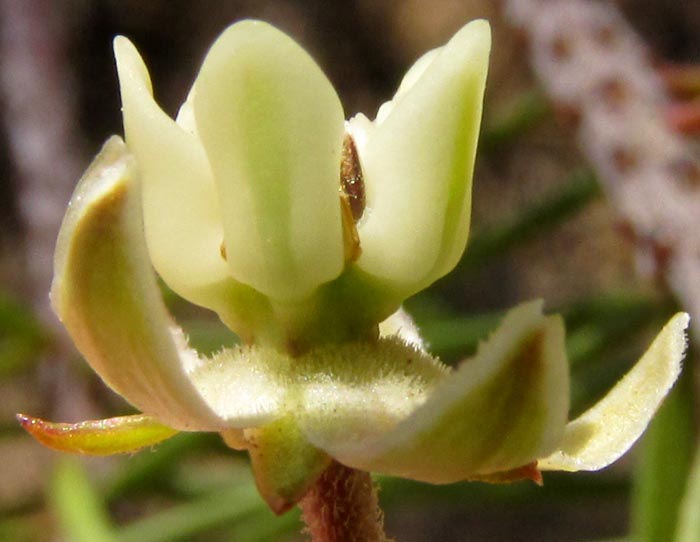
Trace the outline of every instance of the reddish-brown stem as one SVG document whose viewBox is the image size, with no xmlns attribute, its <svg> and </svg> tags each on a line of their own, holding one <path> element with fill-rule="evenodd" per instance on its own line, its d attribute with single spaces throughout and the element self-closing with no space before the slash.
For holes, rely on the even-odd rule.
<svg viewBox="0 0 700 542">
<path fill-rule="evenodd" d="M 376 489 L 368 473 L 355 470 L 333 462 L 307 494 L 300 503 L 306 525 L 305 532 L 309 534 L 311 542 L 385 542 L 386 538 L 384 533 L 382 512 L 379 508 Z"/>
</svg>

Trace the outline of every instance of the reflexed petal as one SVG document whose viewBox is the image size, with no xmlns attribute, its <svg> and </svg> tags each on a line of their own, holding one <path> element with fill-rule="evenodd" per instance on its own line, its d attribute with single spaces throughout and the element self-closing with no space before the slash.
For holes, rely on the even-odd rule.
<svg viewBox="0 0 700 542">
<path fill-rule="evenodd" d="M 165 282 L 180 295 L 194 302 L 212 308 L 211 293 L 202 291 L 219 282 L 233 281 L 221 253 L 223 232 L 216 190 L 208 163 L 200 142 L 194 134 L 179 126 L 162 111 L 153 99 L 151 85 L 147 70 L 135 47 L 125 37 L 116 37 L 114 44 L 120 83 L 126 139 L 129 149 L 135 156 L 143 182 L 145 234 L 152 263 Z"/>
<path fill-rule="evenodd" d="M 686 313 L 679 313 L 670 320 L 632 370 L 598 403 L 567 425 L 561 448 L 546 458 L 539 461 L 538 466 L 543 470 L 560 470 L 571 471 L 600 469 L 612 463 L 625 453 L 641 435 L 679 375 L 686 347 L 685 330 L 690 319 Z"/>
<path fill-rule="evenodd" d="M 197 127 L 213 170 L 220 196 L 229 266 L 236 279 L 277 300 L 297 300 L 307 296 L 320 284 L 339 276 L 344 263 L 340 205 L 338 192 L 341 149 L 344 133 L 342 107 L 334 90 L 319 68 L 302 48 L 283 33 L 264 23 L 244 20 L 227 29 L 211 48 L 196 82 L 194 102 Z"/>
<path fill-rule="evenodd" d="M 173 326 L 161 299 L 144 242 L 140 193 L 134 179 L 135 163 L 122 141 L 115 137 L 107 142 L 76 188 L 60 231 L 55 258 L 55 273 L 51 294 L 53 307 L 82 354 L 104 381 L 141 411 L 176 429 L 214 429 L 226 427 L 226 421 L 210 409 L 190 380 L 189 375 L 201 362 L 194 351 L 189 349 L 180 331 Z"/>
<path fill-rule="evenodd" d="M 91 455 L 109 455 L 123 453 L 131 453 L 145 447 L 152 446 L 175 435 L 178 431 L 161 424 L 149 416 L 141 415 L 126 416 L 100 420 L 86 421 L 72 424 L 66 423 L 53 423 L 18 413 L 17 418 L 25 429 L 40 442 L 46 446 L 59 451 Z"/>
<path fill-rule="evenodd" d="M 479 129 L 490 45 L 490 30 L 486 21 L 474 21 L 460 30 L 445 47 L 422 58 L 408 76 L 399 93 L 373 127 L 360 118 L 350 122 L 349 131 L 355 136 L 364 177 L 367 202 L 363 217 L 358 224 L 362 253 L 356 265 L 366 272 L 390 281 L 408 295 L 420 290 L 452 269 L 463 253 L 469 229 L 471 194 L 471 181 Z"/>
<path fill-rule="evenodd" d="M 372 415 L 356 415 L 341 402 L 335 402 L 333 422 L 314 421 L 305 427 L 311 442 L 343 463 L 352 467 L 436 483 L 445 483 L 471 478 L 488 478 L 490 474 L 517 469 L 528 474 L 531 469 L 520 469 L 555 448 L 563 434 L 568 408 L 568 367 L 565 355 L 563 326 L 559 317 L 544 317 L 541 312 L 541 302 L 521 305 L 507 315 L 498 331 L 479 350 L 475 358 L 466 361 L 449 377 L 441 380 L 430 393 L 430 398 L 414 412 L 393 425 L 381 426 Z"/>
</svg>

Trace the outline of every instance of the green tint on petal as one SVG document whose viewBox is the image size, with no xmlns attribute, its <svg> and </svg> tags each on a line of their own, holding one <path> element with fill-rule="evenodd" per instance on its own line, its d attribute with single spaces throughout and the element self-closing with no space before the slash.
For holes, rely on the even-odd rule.
<svg viewBox="0 0 700 542">
<path fill-rule="evenodd" d="M 223 421 L 207 406 L 187 376 L 200 362 L 195 352 L 189 349 L 180 330 L 173 325 L 162 301 L 144 242 L 140 191 L 135 179 L 135 163 L 121 139 L 114 137 L 107 142 L 77 186 L 60 230 L 55 257 L 55 270 L 51 293 L 53 307 L 78 348 L 92 367 L 109 386 L 140 410 L 167 425 L 182 430 L 218 429 Z"/>
<path fill-rule="evenodd" d="M 227 428 L 243 429 L 269 423 L 281 417 L 291 409 L 289 397 L 295 383 L 289 372 L 295 361 L 274 348 L 256 345 L 243 345 L 224 349 L 208 358 L 202 359 L 189 375 L 191 380 L 211 407 L 222 419 L 227 420 Z"/>
<path fill-rule="evenodd" d="M 318 349 L 295 361 L 295 370 L 300 381 L 297 410 L 301 428 L 312 444 L 342 461 L 344 457 L 336 452 L 344 445 L 363 444 L 389 431 L 427 401 L 448 375 L 448 368 L 435 359 L 396 337 L 380 339 L 376 342 L 358 342 Z"/>
<path fill-rule="evenodd" d="M 161 424 L 149 416 L 143 415 L 124 416 L 100 420 L 94 420 L 75 423 L 54 423 L 18 413 L 17 417 L 24 429 L 45 446 L 59 451 L 90 455 L 108 455 L 135 452 L 142 448 L 154 445 L 175 435 L 178 431 Z"/>
<path fill-rule="evenodd" d="M 359 341 L 322 346 L 294 358 L 266 346 L 240 346 L 225 350 L 202 362 L 189 376 L 210 405 L 222 418 L 230 420 L 227 427 L 245 428 L 268 424 L 288 416 L 306 420 L 303 425 L 317 422 L 335 431 L 364 430 L 365 418 L 371 418 L 376 426 L 373 430 L 380 431 L 394 425 L 425 401 L 436 384 L 446 376 L 448 368 L 395 336 L 368 342 Z M 344 414 L 345 418 L 335 418 L 336 411 Z"/>
<path fill-rule="evenodd" d="M 195 84 L 194 106 L 197 128 L 216 179 L 221 205 L 228 265 L 234 278 L 279 301 L 297 301 L 310 295 L 317 286 L 338 276 L 344 264 L 339 185 L 341 151 L 344 134 L 343 110 L 335 91 L 320 69 L 302 48 L 285 34 L 262 22 L 244 21 L 232 26 L 221 35 L 209 51 Z"/>
<path fill-rule="evenodd" d="M 517 469 L 518 476 L 531 478 L 530 469 L 520 469 L 555 448 L 562 436 L 568 411 L 568 369 L 564 348 L 564 330 L 560 318 L 541 315 L 541 302 L 532 302 L 510 311 L 499 329 L 479 350 L 476 356 L 462 363 L 457 370 L 439 382 L 426 402 L 398 424 L 382 427 L 370 416 L 362 418 L 339 402 L 334 405 L 335 424 L 343 429 L 333 430 L 318 423 L 307 428 L 311 442 L 345 464 L 353 467 L 435 483 L 448 483 L 470 478 L 489 479 L 491 474 Z"/>
<path fill-rule="evenodd" d="M 279 515 L 286 512 L 300 500 L 331 462 L 330 457 L 308 443 L 291 416 L 268 425 L 245 432 L 257 487 L 272 510 Z"/>
<path fill-rule="evenodd" d="M 349 130 L 355 139 L 365 181 L 366 205 L 363 217 L 357 225 L 362 253 L 356 265 L 368 273 L 391 282 L 407 296 L 422 289 L 451 270 L 462 255 L 467 241 L 471 208 L 471 182 L 480 124 L 490 45 L 490 30 L 487 21 L 474 21 L 463 28 L 444 47 L 421 58 L 389 106 L 384 107 L 377 121 L 372 126 L 361 116 L 349 122 Z"/>
<path fill-rule="evenodd" d="M 212 299 L 217 293 L 207 291 L 218 283 L 233 282 L 225 261 L 221 255 L 223 231 L 215 186 L 206 156 L 199 141 L 187 127 L 187 122 L 183 119 L 182 127 L 166 115 L 155 102 L 147 69 L 134 45 L 127 39 L 120 36 L 113 41 L 119 76 L 126 141 L 130 151 L 134 154 L 143 185 L 145 235 L 152 263 L 160 275 L 173 290 L 190 301 L 212 308 Z M 222 296 L 222 285 L 217 292 Z"/>
<path fill-rule="evenodd" d="M 686 330 L 690 317 L 684 313 L 678 313 L 668 322 L 636 365 L 604 398 L 576 419 L 568 424 L 559 450 L 537 463 L 542 470 L 562 470 L 566 471 L 597 470 L 609 465 L 625 453 L 641 435 L 680 373 L 686 346 Z"/>
</svg>

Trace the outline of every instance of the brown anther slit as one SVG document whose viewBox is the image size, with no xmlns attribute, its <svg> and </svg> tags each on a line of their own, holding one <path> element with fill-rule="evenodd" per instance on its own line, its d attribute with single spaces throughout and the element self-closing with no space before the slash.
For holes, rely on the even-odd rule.
<svg viewBox="0 0 700 542">
<path fill-rule="evenodd" d="M 362 216 L 365 206 L 365 199 L 364 182 L 356 147 L 353 138 L 348 134 L 344 139 L 341 160 L 340 175 L 341 189 L 342 193 L 346 195 L 351 209 L 354 222 L 357 223 Z"/>
<path fill-rule="evenodd" d="M 222 242 L 220 246 L 220 254 L 224 261 L 227 261 L 227 252 L 226 247 L 224 242 Z"/>
</svg>

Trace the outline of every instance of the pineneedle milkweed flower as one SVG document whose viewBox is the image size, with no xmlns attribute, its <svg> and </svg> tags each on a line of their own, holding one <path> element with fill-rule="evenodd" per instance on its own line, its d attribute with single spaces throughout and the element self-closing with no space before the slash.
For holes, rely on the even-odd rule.
<svg viewBox="0 0 700 542">
<path fill-rule="evenodd" d="M 485 20 L 468 23 L 445 46 L 425 54 L 409 69 L 393 99 L 382 106 L 373 122 L 361 114 L 347 121 L 335 91 L 313 60 L 291 38 L 262 22 L 244 21 L 229 27 L 214 43 L 176 120 L 169 119 L 155 103 L 147 70 L 133 45 L 121 36 L 114 41 L 122 96 L 126 142 L 111 138 L 79 183 L 65 217 L 57 248 L 52 304 L 84 357 L 107 384 L 144 414 L 80 424 L 54 424 L 22 415 L 21 422 L 40 441 L 59 449 L 84 453 L 120 453 L 151 445 L 181 431 L 217 431 L 231 447 L 248 450 L 261 494 L 277 513 L 298 502 L 333 460 L 350 467 L 436 483 L 473 479 L 499 481 L 540 478 L 540 469 L 599 469 L 620 457 L 641 434 L 678 375 L 685 347 L 686 314 L 675 315 L 630 373 L 602 401 L 568 424 L 568 371 L 561 318 L 543 315 L 541 302 L 529 302 L 511 310 L 476 355 L 452 371 L 427 353 L 400 302 L 452 270 L 463 253 L 469 229 L 471 183 L 490 48 L 490 30 Z M 177 294 L 214 311 L 243 341 L 208 358 L 192 350 L 162 304 L 152 267 Z"/>
</svg>

